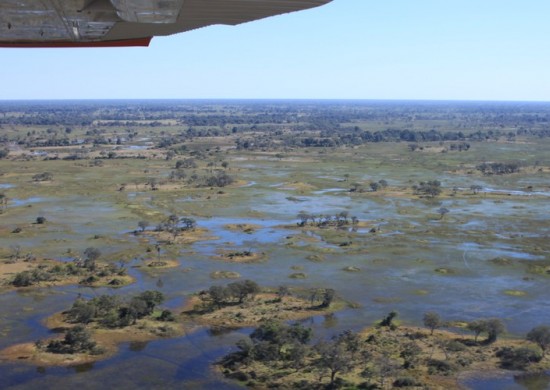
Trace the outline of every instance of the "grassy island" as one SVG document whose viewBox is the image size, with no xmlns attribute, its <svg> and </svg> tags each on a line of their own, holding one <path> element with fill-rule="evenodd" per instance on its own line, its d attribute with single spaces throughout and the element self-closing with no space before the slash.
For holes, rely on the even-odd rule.
<svg viewBox="0 0 550 390">
<path fill-rule="evenodd" d="M 121 287 L 132 283 L 134 279 L 128 275 L 124 261 L 119 264 L 107 263 L 96 261 L 101 254 L 97 248 L 87 248 L 85 258 L 76 257 L 71 261 L 62 261 L 51 259 L 28 258 L 24 259 L 5 259 L 0 265 L 0 283 L 4 289 L 35 287 L 46 287 L 77 284 L 93 287 Z"/>
<path fill-rule="evenodd" d="M 69 310 L 53 315 L 46 320 L 46 326 L 62 333 L 62 337 L 11 346 L 0 352 L 0 360 L 17 361 L 26 361 L 33 364 L 45 366 L 60 366 L 81 364 L 101 360 L 116 353 L 118 343 L 133 341 L 146 341 L 166 337 L 174 337 L 183 333 L 183 328 L 181 324 L 176 323 L 174 314 L 169 310 L 158 309 L 158 305 L 162 303 L 164 299 L 163 294 L 157 291 L 147 290 L 126 300 L 110 295 L 103 295 L 90 299 L 78 298 Z"/>
<path fill-rule="evenodd" d="M 318 289 L 311 291 L 294 290 L 283 286 L 276 289 L 260 288 L 255 282 L 248 280 L 230 283 L 226 286 L 215 286 L 192 297 L 183 312 L 183 316 L 200 324 L 212 326 L 237 327 L 257 326 L 266 319 L 281 321 L 297 320 L 314 316 L 327 314 L 343 309 L 348 304 L 336 297 L 334 290 L 330 289 Z"/>
<path fill-rule="evenodd" d="M 392 312 L 376 325 L 359 332 L 345 331 L 327 340 L 320 340 L 313 344 L 312 330 L 298 323 L 289 325 L 271 320 L 265 321 L 251 333 L 250 337 L 237 342 L 237 350 L 225 356 L 217 365 L 226 377 L 239 381 L 251 388 L 316 389 L 369 389 L 414 388 L 445 389 L 456 388 L 460 378 L 483 373 L 510 370 L 528 372 L 541 372 L 550 368 L 550 360 L 544 355 L 550 341 L 550 328 L 544 326 L 533 329 L 527 336 L 527 340 L 511 339 L 496 339 L 503 329 L 499 320 L 493 319 L 475 321 L 467 326 L 476 334 L 473 336 L 450 331 L 436 330 L 441 324 L 436 313 L 426 313 L 424 317 L 425 328 L 396 325 L 397 312 Z M 487 333 L 487 339 L 478 340 L 478 335 L 483 332 Z"/>
</svg>

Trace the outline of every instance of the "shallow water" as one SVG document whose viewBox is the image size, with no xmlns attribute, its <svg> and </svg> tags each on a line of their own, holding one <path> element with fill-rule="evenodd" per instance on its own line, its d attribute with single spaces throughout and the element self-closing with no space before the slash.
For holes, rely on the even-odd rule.
<svg viewBox="0 0 550 390">
<path fill-rule="evenodd" d="M 464 385 L 468 386 L 469 389 L 474 390 L 546 390 L 550 388 L 550 376 L 547 372 L 540 374 L 534 374 L 499 377 L 497 378 L 489 378 L 477 379 L 475 378 L 464 381 Z"/>
<path fill-rule="evenodd" d="M 446 320 L 471 320 L 483 317 L 501 317 L 511 333 L 524 334 L 534 326 L 550 322 L 550 304 L 547 298 L 547 278 L 540 276 L 524 279 L 525 272 L 518 263 L 510 267 L 499 267 L 487 261 L 499 256 L 517 260 L 541 260 L 549 258 L 547 246 L 536 254 L 529 243 L 511 237 L 511 232 L 539 239 L 550 233 L 550 228 L 533 226 L 538 220 L 543 221 L 549 207 L 544 200 L 528 197 L 497 202 L 484 198 L 437 201 L 374 198 L 354 195 L 331 186 L 311 194 L 302 194 L 257 180 L 253 186 L 240 190 L 243 197 L 239 203 L 222 209 L 215 218 L 196 217 L 198 226 L 208 229 L 215 240 L 199 242 L 181 249 L 178 268 L 153 270 L 133 267 L 141 264 L 139 259 L 128 266 L 137 283 L 120 289 L 95 289 L 73 286 L 0 294 L 0 305 L 7 314 L 0 316 L 1 346 L 47 337 L 49 332 L 40 322 L 50 314 L 68 308 L 78 294 L 89 296 L 104 293 L 127 295 L 146 289 L 159 289 L 166 295 L 168 308 L 179 308 L 190 294 L 214 284 L 226 284 L 228 280 L 211 280 L 210 273 L 221 270 L 233 271 L 262 285 L 275 287 L 282 284 L 304 288 L 315 288 L 329 284 L 345 299 L 359 304 L 359 308 L 345 310 L 328 318 L 319 317 L 308 321 L 318 335 L 331 335 L 341 330 L 365 328 L 392 310 L 397 310 L 405 323 L 420 324 L 422 312 L 436 311 Z M 211 363 L 227 352 L 247 330 L 230 332 L 220 335 L 203 330 L 183 337 L 140 344 L 124 344 L 114 358 L 85 367 L 40 369 L 20 363 L 0 365 L 3 388 L 57 388 L 64 386 L 91 388 L 100 383 L 123 388 L 139 385 L 150 388 L 239 388 L 219 377 L 209 369 Z M 116 244 L 117 250 L 131 245 L 135 237 L 125 234 L 137 227 L 136 218 L 113 203 L 82 198 L 60 199 L 39 197 L 20 201 L 33 202 L 33 215 L 43 208 L 52 226 L 60 226 L 67 241 L 53 247 L 52 252 L 70 245 L 85 248 L 96 233 L 126 241 L 128 244 Z M 295 224 L 300 211 L 320 215 L 333 214 L 345 211 L 381 229 L 372 235 L 366 227 L 355 232 L 341 231 L 302 232 Z M 259 263 L 239 264 L 223 261 L 217 256 L 221 250 L 248 250 L 265 252 L 265 259 Z M 493 381 L 467 383 L 475 389 L 505 388 L 520 385 L 510 377 Z M 59 233 L 54 230 L 19 241 L 27 247 L 54 239 Z M 227 224 L 252 224 L 260 227 L 249 233 L 226 229 Z M 149 194 L 129 193 L 129 202 L 144 202 L 152 206 Z M 297 268 L 308 276 L 302 280 L 288 278 Z M 439 221 L 436 209 L 443 206 L 452 211 Z M 178 205 L 199 204 L 203 200 L 182 198 Z M 525 296 L 509 296 L 505 290 L 525 291 Z M 354 244 L 349 247 L 339 247 L 337 240 L 349 240 Z M 321 263 L 307 260 L 312 255 L 321 255 Z M 356 267 L 360 272 L 345 272 L 344 267 Z M 448 275 L 434 271 L 441 268 L 452 270 Z M 0 241 L 7 245 L 12 238 L 8 237 Z M 255 212 L 259 217 L 242 217 Z M 16 208 L 26 203 L 15 203 Z"/>
</svg>

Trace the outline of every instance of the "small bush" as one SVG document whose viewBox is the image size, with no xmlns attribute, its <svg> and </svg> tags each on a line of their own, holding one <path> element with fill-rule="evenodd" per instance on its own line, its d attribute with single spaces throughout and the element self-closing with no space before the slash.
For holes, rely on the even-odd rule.
<svg viewBox="0 0 550 390">
<path fill-rule="evenodd" d="M 511 347 L 505 347 L 497 352 L 496 356 L 500 358 L 501 362 L 501 366 L 506 369 L 516 370 L 520 370 L 524 369 L 531 363 L 535 362 L 539 362 L 542 358 L 542 353 L 538 350 L 528 347 L 519 347 L 515 348 Z"/>
<path fill-rule="evenodd" d="M 459 352 L 463 351 L 467 348 L 464 344 L 460 342 L 455 340 L 450 340 L 452 341 L 447 342 L 445 346 L 446 349 L 451 352 Z"/>
<path fill-rule="evenodd" d="M 173 313 L 169 310 L 163 310 L 160 316 L 158 317 L 159 321 L 169 321 L 171 322 L 176 320 L 176 319 Z"/>
<path fill-rule="evenodd" d="M 19 287 L 23 287 L 30 286 L 33 284 L 32 275 L 30 271 L 24 271 L 17 274 L 16 275 L 12 283 L 14 286 Z"/>
<path fill-rule="evenodd" d="M 454 370 L 454 367 L 448 362 L 436 359 L 429 359 L 428 362 L 428 370 L 429 374 L 433 375 L 434 374 L 440 374 L 447 375 L 451 374 Z"/>
<path fill-rule="evenodd" d="M 398 378 L 393 382 L 393 386 L 396 387 L 408 387 L 419 386 L 417 382 L 412 378 L 408 377 L 400 377 L 402 378 Z"/>
<path fill-rule="evenodd" d="M 90 276 L 80 281 L 80 284 L 92 284 L 98 281 L 100 279 L 97 276 L 93 275 Z"/>
</svg>

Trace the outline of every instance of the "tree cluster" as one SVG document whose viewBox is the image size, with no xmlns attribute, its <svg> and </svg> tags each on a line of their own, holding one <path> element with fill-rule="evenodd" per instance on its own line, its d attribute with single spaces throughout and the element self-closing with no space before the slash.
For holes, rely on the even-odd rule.
<svg viewBox="0 0 550 390">
<path fill-rule="evenodd" d="M 41 173 L 33 175 L 32 179 L 37 182 L 46 181 L 50 181 L 53 179 L 53 175 L 52 174 L 48 172 L 43 172 L 45 173 Z"/>
<path fill-rule="evenodd" d="M 181 217 L 175 214 L 171 214 L 166 220 L 156 226 L 156 231 L 163 232 L 168 232 L 172 234 L 175 239 L 179 233 L 192 230 L 196 228 L 196 222 L 193 218 L 187 217 Z M 144 222 L 140 226 L 144 231 L 144 227 L 141 227 L 146 223 Z"/>
<path fill-rule="evenodd" d="M 374 388 L 378 385 L 384 386 L 384 382 L 389 376 L 393 376 L 399 368 L 399 364 L 384 351 L 384 345 L 390 340 L 383 338 L 374 338 L 366 339 L 351 331 L 344 331 L 328 339 L 321 339 L 312 345 L 313 334 L 311 329 L 297 323 L 289 325 L 267 320 L 251 333 L 250 338 L 237 342 L 237 351 L 225 356 L 219 364 L 223 366 L 225 375 L 245 381 L 249 380 L 248 385 L 255 386 L 259 382 L 263 386 L 276 388 L 276 375 L 255 376 L 255 371 L 250 372 L 251 376 L 246 373 L 246 367 L 259 363 L 273 372 L 294 372 L 303 373 L 310 376 L 309 380 L 305 380 L 305 375 L 297 375 L 303 379 L 283 383 L 290 388 L 303 389 L 333 389 L 345 387 L 354 388 L 359 384 L 346 383 L 341 376 L 347 372 L 354 371 L 365 380 L 358 388 Z M 404 355 L 414 361 L 420 351 L 411 347 L 410 343 L 403 347 Z M 408 382 L 400 377 L 402 383 Z"/>
<path fill-rule="evenodd" d="M 428 197 L 433 198 L 441 194 L 442 190 L 441 186 L 441 182 L 437 180 L 426 181 L 426 182 L 422 181 L 417 185 L 413 185 L 412 188 L 415 194 Z"/>
<path fill-rule="evenodd" d="M 343 211 L 339 213 L 334 215 L 316 215 L 304 212 L 300 212 L 297 216 L 300 221 L 297 226 L 303 227 L 307 225 L 313 226 L 321 228 L 330 227 L 342 227 L 346 226 L 350 224 L 355 225 L 360 221 L 354 216 L 350 217 L 348 211 Z"/>
<path fill-rule="evenodd" d="M 75 258 L 72 262 L 61 263 L 49 266 L 47 265 L 40 265 L 31 270 L 26 270 L 16 274 L 10 284 L 16 287 L 26 287 L 35 285 L 41 282 L 53 282 L 62 280 L 67 277 L 79 276 L 83 278 L 80 281 L 81 284 L 91 284 L 105 277 L 114 277 L 109 283 L 112 285 L 116 285 L 120 284 L 120 280 L 115 277 L 119 276 L 125 276 L 127 271 L 122 262 L 119 266 L 112 264 L 107 264 L 99 267 L 96 262 L 102 253 L 97 248 L 89 247 L 84 252 L 84 258 Z"/>
<path fill-rule="evenodd" d="M 63 339 L 59 340 L 57 339 L 49 341 L 46 345 L 39 339 L 36 343 L 37 348 L 51 353 L 64 354 L 86 353 L 95 354 L 101 354 L 103 351 L 92 338 L 88 330 L 83 325 L 77 325 L 67 330 Z"/>
<path fill-rule="evenodd" d="M 423 319 L 424 325 L 429 329 L 429 333 L 398 328 L 394 322 L 398 312 L 392 311 L 379 322 L 380 327 L 372 328 L 365 337 L 349 330 L 338 334 L 329 339 L 319 339 L 314 345 L 312 330 L 300 324 L 289 325 L 273 321 L 266 321 L 253 331 L 249 338 L 238 341 L 236 351 L 225 356 L 219 363 L 228 377 L 240 380 L 253 387 L 277 388 L 281 385 L 298 389 L 376 388 L 401 387 L 431 387 L 423 382 L 427 375 L 448 376 L 477 362 L 484 362 L 488 356 L 494 356 L 495 349 L 491 347 L 483 348 L 494 342 L 505 329 L 501 320 L 493 318 L 473 321 L 468 328 L 476 333 L 476 341 L 458 336 L 450 339 L 446 334 L 434 334 L 434 330 L 446 325 L 436 312 L 425 312 Z M 500 359 L 500 366 L 506 369 L 523 370 L 544 358 L 545 352 L 550 345 L 550 326 L 539 326 L 532 329 L 525 337 L 535 345 L 505 346 L 496 348 L 496 356 Z M 481 343 L 476 342 L 480 332 L 487 332 L 487 340 Z M 434 356 L 435 349 L 443 358 Z M 363 378 L 364 382 L 359 383 L 356 378 Z"/>
<path fill-rule="evenodd" d="M 519 163 L 514 162 L 510 162 L 506 163 L 499 162 L 487 163 L 485 162 L 475 167 L 485 175 L 500 175 L 516 173 L 520 171 L 520 167 Z"/>
<path fill-rule="evenodd" d="M 476 343 L 480 334 L 486 333 L 487 337 L 488 338 L 484 341 L 488 344 L 495 342 L 500 334 L 504 333 L 507 329 L 501 319 L 495 318 L 488 319 L 481 319 L 475 320 L 467 324 L 467 329 L 474 332 Z"/>
<path fill-rule="evenodd" d="M 239 304 L 259 293 L 261 290 L 258 284 L 251 280 L 245 280 L 230 283 L 225 286 L 212 286 L 200 295 L 201 299 L 209 305 L 212 309 L 234 304 Z"/>
<path fill-rule="evenodd" d="M 101 295 L 88 300 L 79 297 L 73 304 L 71 308 L 65 313 L 68 320 L 75 323 L 86 324 L 95 322 L 106 328 L 120 328 L 135 324 L 140 319 L 152 315 L 156 307 L 164 301 L 164 296 L 160 291 L 148 290 L 132 297 L 128 300 L 123 300 L 117 296 L 109 295 Z M 163 320 L 172 320 L 173 316 L 170 311 L 165 310 L 160 314 L 158 319 Z"/>
</svg>

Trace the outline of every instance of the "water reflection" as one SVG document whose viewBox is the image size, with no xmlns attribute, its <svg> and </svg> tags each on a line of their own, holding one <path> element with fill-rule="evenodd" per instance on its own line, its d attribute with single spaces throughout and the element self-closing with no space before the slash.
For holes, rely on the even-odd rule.
<svg viewBox="0 0 550 390">
<path fill-rule="evenodd" d="M 514 377 L 515 382 L 523 386 L 527 389 L 532 390 L 545 390 L 550 388 L 550 377 L 549 373 L 527 373 L 525 374 L 521 374 Z"/>
<path fill-rule="evenodd" d="M 465 381 L 464 384 L 468 389 L 475 390 L 548 390 L 550 387 L 550 373 L 546 372 L 540 373 L 526 373 L 515 375 L 511 374 L 503 377 L 502 376 L 491 378 L 475 378 Z"/>
<path fill-rule="evenodd" d="M 216 326 L 212 326 L 207 329 L 207 333 L 209 336 L 216 337 L 226 335 L 236 331 L 239 329 L 234 327 Z"/>
<path fill-rule="evenodd" d="M 323 327 L 327 329 L 332 328 L 334 328 L 338 323 L 338 318 L 335 313 L 331 313 L 324 316 Z"/>
<path fill-rule="evenodd" d="M 129 345 L 128 349 L 133 352 L 140 352 L 144 350 L 147 346 L 149 342 L 150 341 L 132 341 L 134 342 L 130 342 Z"/>
<path fill-rule="evenodd" d="M 90 362 L 89 363 L 85 363 L 72 366 L 69 366 L 68 369 L 73 371 L 76 373 L 84 373 L 90 371 L 94 368 L 94 363 Z"/>
</svg>

